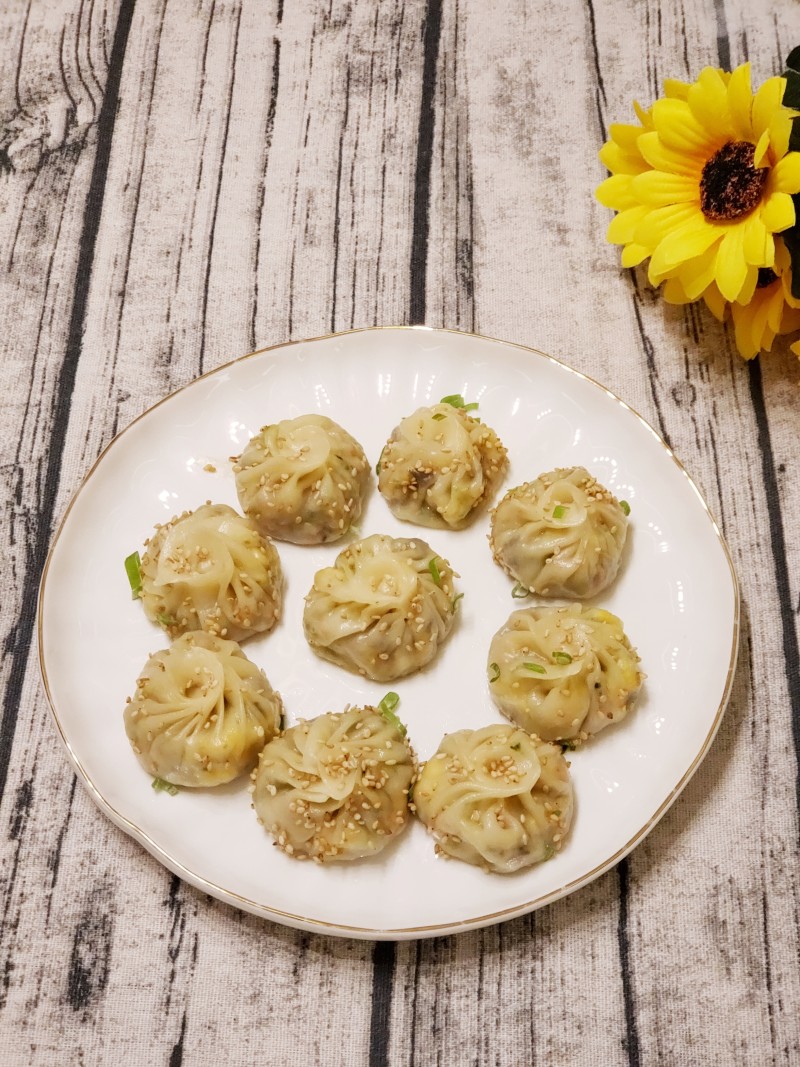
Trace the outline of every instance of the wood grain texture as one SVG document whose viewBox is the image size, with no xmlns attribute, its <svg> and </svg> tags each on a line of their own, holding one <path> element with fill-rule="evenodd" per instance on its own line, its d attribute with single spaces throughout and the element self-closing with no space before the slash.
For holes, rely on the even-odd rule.
<svg viewBox="0 0 800 1067">
<path fill-rule="evenodd" d="M 0 1065 L 84 1063 L 406 1065 L 672 1065 L 698 1063 L 790 1065 L 800 1061 L 797 758 L 799 729 L 800 483 L 794 475 L 800 371 L 784 349 L 750 369 L 736 358 L 726 331 L 698 309 L 669 309 L 602 239 L 609 215 L 590 195 L 604 174 L 596 154 L 611 122 L 628 120 L 631 100 L 652 101 L 665 76 L 694 77 L 703 65 L 752 60 L 756 82 L 774 72 L 800 36 L 800 7 L 777 0 L 510 0 L 505 4 L 466 0 L 196 0 L 62 0 L 5 5 L 0 18 L 0 319 L 3 490 L 9 507 L 1 532 L 3 717 L 0 738 Z M 378 946 L 300 934 L 239 914 L 178 881 L 98 814 L 68 768 L 47 716 L 32 647 L 35 591 L 52 529 L 86 468 L 117 430 L 170 390 L 254 347 L 353 326 L 411 321 L 474 330 L 541 347 L 609 385 L 661 430 L 697 480 L 727 534 L 742 583 L 746 620 L 733 700 L 711 753 L 678 803 L 628 861 L 579 893 L 527 918 L 456 938 Z"/>
</svg>

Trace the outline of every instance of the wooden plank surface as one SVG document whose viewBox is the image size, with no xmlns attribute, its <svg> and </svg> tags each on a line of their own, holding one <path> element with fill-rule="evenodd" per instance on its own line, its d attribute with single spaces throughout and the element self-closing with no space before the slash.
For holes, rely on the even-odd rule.
<svg viewBox="0 0 800 1067">
<path fill-rule="evenodd" d="M 0 1064 L 370 1064 L 787 1064 L 800 1063 L 798 827 L 800 484 L 794 473 L 800 372 L 784 349 L 752 368 L 737 360 L 726 332 L 704 313 L 667 308 L 602 239 L 608 216 L 590 194 L 604 174 L 596 156 L 610 122 L 627 120 L 632 97 L 650 103 L 665 76 L 693 77 L 704 65 L 752 60 L 756 82 L 776 71 L 800 35 L 800 7 L 777 0 L 508 0 L 329 1 L 44 0 L 6 5 L 0 13 L 0 316 L 3 488 L 9 505 L 2 531 L 3 718 L 0 739 Z M 40 689 L 32 640 L 36 586 L 53 527 L 88 465 L 117 430 L 175 386 L 254 347 L 352 326 L 423 321 L 535 344 L 605 382 L 661 430 L 697 480 L 724 527 L 743 584 L 744 632 L 733 698 L 716 744 L 682 798 L 632 857 L 588 888 L 530 917 L 457 938 L 377 946 L 304 935 L 240 914 L 179 882 L 104 819 L 76 783 L 56 741 Z"/>
</svg>

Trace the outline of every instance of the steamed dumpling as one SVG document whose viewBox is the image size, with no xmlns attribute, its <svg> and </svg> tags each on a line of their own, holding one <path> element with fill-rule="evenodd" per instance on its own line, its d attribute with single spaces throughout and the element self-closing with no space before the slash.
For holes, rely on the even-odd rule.
<svg viewBox="0 0 800 1067">
<path fill-rule="evenodd" d="M 339 540 L 359 518 L 370 475 L 369 463 L 359 443 L 339 425 L 324 415 L 310 414 L 263 427 L 250 441 L 234 465 L 237 491 L 242 508 L 264 533 L 277 539 L 305 545 Z"/>
<path fill-rule="evenodd" d="M 280 562 L 274 546 L 260 535 L 253 523 L 226 505 L 206 504 L 191 512 L 186 512 L 160 527 L 150 540 L 141 562 L 142 600 L 145 612 L 152 621 L 160 623 L 173 637 L 187 631 L 201 630 L 236 641 L 271 630 L 280 616 L 283 582 Z"/>
<path fill-rule="evenodd" d="M 434 553 L 428 544 L 419 538 L 397 539 L 377 534 L 354 543 L 339 554 L 333 566 L 318 571 L 306 600 L 303 629 L 310 645 L 319 656 L 376 681 L 391 681 L 420 669 L 432 660 L 453 626 L 457 608 L 452 571 L 447 561 Z"/>
<path fill-rule="evenodd" d="M 618 501 L 581 466 L 554 470 L 509 491 L 493 511 L 490 543 L 495 560 L 525 587 L 537 595 L 575 599 L 589 599 L 607 587 L 616 577 L 627 533 L 628 519 Z"/>
<path fill-rule="evenodd" d="M 494 725 L 477 730 L 461 730 L 444 737 L 436 754 L 423 766 L 412 794 L 415 811 L 435 839 L 438 851 L 497 873 L 511 873 L 552 857 L 562 846 L 571 824 L 573 811 L 573 791 L 567 763 L 560 749 L 512 726 Z"/>
<path fill-rule="evenodd" d="M 392 512 L 400 519 L 428 527 L 461 529 L 472 519 L 478 506 L 492 497 L 503 476 L 506 465 L 506 450 L 493 430 L 473 417 L 462 407 L 441 403 L 430 407 L 423 407 L 401 421 L 387 442 L 378 464 L 379 488 Z"/>
<path fill-rule="evenodd" d="M 543 607 L 517 610 L 495 635 L 490 646 L 488 674 L 491 694 L 500 711 L 519 726 L 548 740 L 584 739 L 625 717 L 634 704 L 643 680 L 639 658 L 625 634 L 619 618 L 605 610 L 572 605 L 564 608 Z"/>
<path fill-rule="evenodd" d="M 264 674 L 248 659 L 236 643 L 198 632 L 180 636 L 170 647 L 151 656 L 137 682 L 136 694 L 125 707 L 124 718 L 126 732 L 136 755 L 149 773 L 175 785 L 191 787 L 215 786 L 229 782 L 252 767 L 262 746 L 279 731 L 283 708 L 279 694 L 273 690 Z"/>
<path fill-rule="evenodd" d="M 352 707 L 341 713 L 328 713 L 288 729 L 265 746 L 254 774 L 253 803 L 258 819 L 283 851 L 297 859 L 311 858 L 318 861 L 351 861 L 380 852 L 405 827 L 409 815 L 408 796 L 415 774 L 415 757 L 398 723 L 385 719 L 377 709 Z"/>
</svg>

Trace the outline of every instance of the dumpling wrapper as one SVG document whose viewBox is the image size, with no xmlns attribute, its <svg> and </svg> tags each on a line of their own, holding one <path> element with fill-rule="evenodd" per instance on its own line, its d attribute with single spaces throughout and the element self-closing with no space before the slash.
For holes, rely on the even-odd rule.
<svg viewBox="0 0 800 1067">
<path fill-rule="evenodd" d="M 562 608 L 548 607 L 529 608 L 515 611 L 492 639 L 488 657 L 489 690 L 499 710 L 520 727 L 548 740 L 582 740 L 625 718 L 637 699 L 644 677 L 639 666 L 640 660 L 624 631 L 622 621 L 607 610 L 571 605 Z"/>
<path fill-rule="evenodd" d="M 289 728 L 263 748 L 257 769 L 253 773 L 253 805 L 259 821 L 274 838 L 277 846 L 293 858 L 329 862 L 346 862 L 377 854 L 407 826 L 409 792 L 415 776 L 415 756 L 399 727 L 386 719 L 373 707 L 352 707 L 341 713 L 328 713 Z"/>
<path fill-rule="evenodd" d="M 306 600 L 303 620 L 305 636 L 313 650 L 322 657 L 373 680 L 392 681 L 428 665 L 453 627 L 457 606 L 452 571 L 447 561 L 438 555 L 421 538 L 395 539 L 378 533 L 350 545 L 338 555 L 333 566 L 318 571 Z"/>
<path fill-rule="evenodd" d="M 616 498 L 582 467 L 555 469 L 509 491 L 492 512 L 490 543 L 495 560 L 527 589 L 541 596 L 586 599 L 594 596 L 609 586 L 617 574 L 628 530 L 628 518 Z"/>
<path fill-rule="evenodd" d="M 543 741 L 513 726 L 493 725 L 477 730 L 462 730 L 445 736 L 436 753 L 421 769 L 412 795 L 416 813 L 436 840 L 437 851 L 496 873 L 509 874 L 551 858 L 562 848 L 573 818 L 573 791 L 568 764 L 558 746 Z"/>
<path fill-rule="evenodd" d="M 173 637 L 188 631 L 203 630 L 213 635 L 236 641 L 271 630 L 279 619 L 282 605 L 283 579 L 280 561 L 274 545 L 260 534 L 253 523 L 226 505 L 205 504 L 192 512 L 186 512 L 159 527 L 147 545 L 141 564 L 143 607 L 148 617 L 159 624 Z"/>
<path fill-rule="evenodd" d="M 281 698 L 272 688 L 262 671 L 244 655 L 238 644 L 197 631 L 180 636 L 168 649 L 155 653 L 148 660 L 138 680 L 135 696 L 126 705 L 123 722 L 135 754 L 149 774 L 179 786 L 204 787 L 225 784 L 251 769 L 263 745 L 279 731 L 283 710 Z"/>
<path fill-rule="evenodd" d="M 359 518 L 370 477 L 370 465 L 359 443 L 343 428 L 325 415 L 310 414 L 263 427 L 250 441 L 234 464 L 237 493 L 243 510 L 264 533 L 276 539 L 304 545 L 327 543 L 340 539 Z"/>
<path fill-rule="evenodd" d="M 379 488 L 392 512 L 400 519 L 428 527 L 461 529 L 473 519 L 479 505 L 491 499 L 505 472 L 507 461 L 507 451 L 493 430 L 464 411 L 447 403 L 442 403 L 422 408 L 405 418 L 395 428 L 382 453 L 378 464 Z"/>
</svg>

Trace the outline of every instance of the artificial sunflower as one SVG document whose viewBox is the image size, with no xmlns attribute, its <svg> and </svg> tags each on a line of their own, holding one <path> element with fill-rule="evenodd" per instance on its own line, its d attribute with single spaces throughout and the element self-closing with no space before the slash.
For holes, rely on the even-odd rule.
<svg viewBox="0 0 800 1067">
<path fill-rule="evenodd" d="M 633 266 L 650 256 L 648 275 L 653 285 L 675 278 L 689 301 L 697 299 L 714 283 L 724 301 L 747 305 L 756 292 L 760 269 L 775 267 L 775 234 L 795 225 L 793 194 L 800 192 L 800 153 L 788 151 L 792 120 L 799 113 L 783 105 L 785 78 L 769 78 L 754 95 L 751 88 L 749 63 L 730 73 L 709 67 L 692 83 L 672 81 L 665 84 L 666 95 L 648 111 L 638 109 L 639 127 L 614 127 L 599 157 L 613 173 L 598 189 L 599 202 L 620 212 L 609 227 L 608 240 L 623 245 L 623 266 Z"/>
<path fill-rule="evenodd" d="M 776 243 L 774 268 L 759 268 L 756 288 L 747 303 L 728 303 L 714 282 L 702 293 L 702 299 L 715 317 L 723 323 L 728 317 L 733 321 L 735 343 L 741 356 L 749 361 L 761 351 L 770 352 L 776 336 L 791 333 L 800 330 L 800 301 L 793 297 L 791 289 L 791 258 L 783 242 L 779 238 Z M 664 287 L 663 294 L 668 303 L 685 304 L 692 301 L 677 278 L 669 278 Z M 797 352 L 798 346 L 793 345 L 792 350 Z"/>
</svg>

